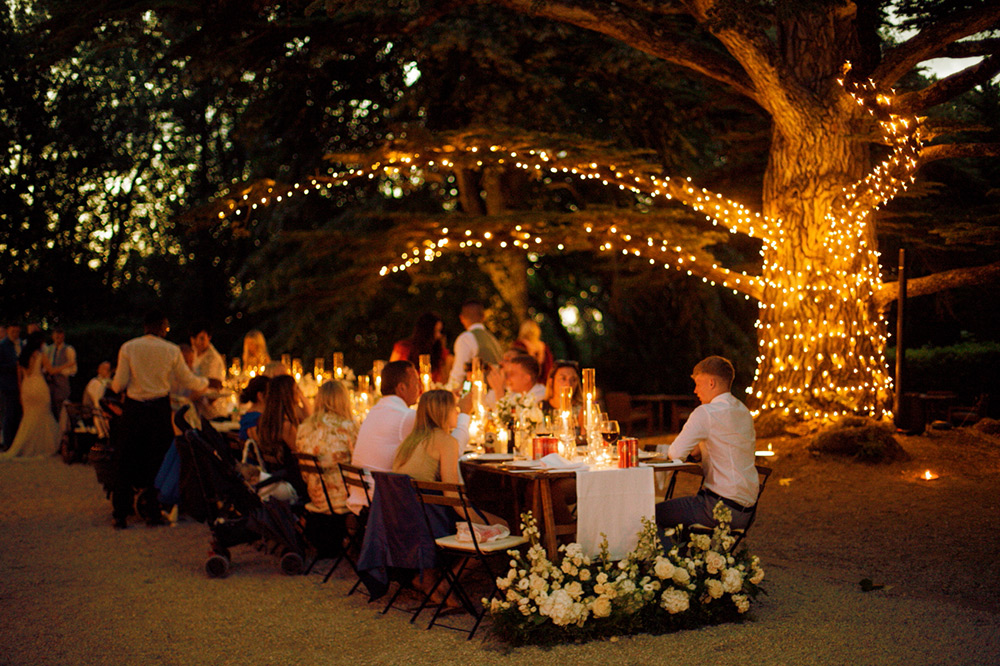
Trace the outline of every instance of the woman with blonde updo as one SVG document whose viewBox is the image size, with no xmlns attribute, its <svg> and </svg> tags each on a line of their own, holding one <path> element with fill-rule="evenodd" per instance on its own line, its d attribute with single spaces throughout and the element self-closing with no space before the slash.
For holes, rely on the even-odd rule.
<svg viewBox="0 0 1000 666">
<path fill-rule="evenodd" d="M 413 431 L 401 444 L 397 451 L 392 472 L 406 474 L 419 481 L 459 483 L 458 467 L 459 441 L 449 433 L 456 428 L 459 409 L 455 396 L 448 390 L 430 390 L 420 396 Z"/>
</svg>

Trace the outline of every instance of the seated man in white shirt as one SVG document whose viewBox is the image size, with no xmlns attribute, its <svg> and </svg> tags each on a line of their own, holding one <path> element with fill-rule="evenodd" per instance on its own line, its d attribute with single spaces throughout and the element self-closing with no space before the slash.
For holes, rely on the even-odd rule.
<svg viewBox="0 0 1000 666">
<path fill-rule="evenodd" d="M 211 342 L 212 336 L 209 326 L 204 323 L 195 323 L 190 330 L 190 344 L 194 354 L 191 369 L 196 376 L 224 382 L 226 373 L 225 360 Z M 213 400 L 202 399 L 197 405 L 199 413 L 204 417 L 211 419 L 225 415 L 226 401 L 220 398 Z"/>
<path fill-rule="evenodd" d="M 528 354 L 520 354 L 505 362 L 503 369 L 492 368 L 487 376 L 487 384 L 491 387 L 484 398 L 484 403 L 487 408 L 494 408 L 498 400 L 510 393 L 530 395 L 536 403 L 545 399 L 547 387 L 539 382 L 540 367 L 536 359 Z"/>
<path fill-rule="evenodd" d="M 359 430 L 352 457 L 352 465 L 375 471 L 391 472 L 397 449 L 412 430 L 417 411 L 411 407 L 421 395 L 421 384 L 417 369 L 408 361 L 394 361 L 385 365 L 381 374 L 381 388 L 383 396 L 370 410 Z M 468 394 L 459 401 L 460 412 L 456 427 L 451 434 L 459 441 L 460 451 L 464 451 L 469 441 L 471 398 Z M 365 497 L 360 489 L 352 487 L 347 503 L 350 510 L 357 514 L 365 504 Z"/>
<path fill-rule="evenodd" d="M 656 522 L 662 529 L 695 524 L 714 526 L 713 509 L 720 500 L 732 511 L 732 528 L 739 529 L 747 526 L 758 495 L 758 476 L 755 465 L 755 434 L 752 416 L 746 406 L 730 393 L 734 372 L 731 362 L 719 356 L 711 356 L 698 363 L 693 370 L 695 393 L 702 404 L 693 411 L 680 433 L 669 447 L 670 459 L 682 460 L 699 447 L 705 481 L 697 495 L 668 500 L 656 505 Z"/>
</svg>

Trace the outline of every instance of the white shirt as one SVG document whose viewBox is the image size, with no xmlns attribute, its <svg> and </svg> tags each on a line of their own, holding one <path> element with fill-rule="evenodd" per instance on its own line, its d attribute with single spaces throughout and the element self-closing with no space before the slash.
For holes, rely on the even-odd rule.
<svg viewBox="0 0 1000 666">
<path fill-rule="evenodd" d="M 125 390 L 128 397 L 134 400 L 144 401 L 165 397 L 169 394 L 172 384 L 194 390 L 203 390 L 208 387 L 209 379 L 193 375 L 185 362 L 178 346 L 157 336 L 148 334 L 125 342 L 120 349 L 116 371 L 112 384 L 112 390 L 119 393 Z"/>
<path fill-rule="evenodd" d="M 755 505 L 759 487 L 758 476 L 755 466 L 755 434 L 752 416 L 744 404 L 728 392 L 717 396 L 710 402 L 695 408 L 679 434 L 669 447 L 670 459 L 683 460 L 701 442 L 702 464 L 705 479 L 704 487 L 720 495 L 747 507 Z"/>
<path fill-rule="evenodd" d="M 191 369 L 196 376 L 224 381 L 226 372 L 225 361 L 219 352 L 210 344 L 204 353 L 195 356 Z"/>
<path fill-rule="evenodd" d="M 466 366 L 479 352 L 478 343 L 472 331 L 474 329 L 486 329 L 482 323 L 475 323 L 457 337 L 454 344 L 454 359 L 447 386 L 453 388 L 461 388 L 466 376 Z"/>
<path fill-rule="evenodd" d="M 383 396 L 372 408 L 359 429 L 351 464 L 368 470 L 391 472 L 397 449 L 405 438 L 412 432 L 417 410 L 406 405 L 403 399 L 395 395 Z M 459 414 L 457 426 L 451 433 L 458 441 L 460 453 L 464 451 L 469 441 L 469 429 L 470 417 L 466 414 Z M 351 487 L 347 505 L 356 514 L 365 504 L 364 494 L 359 488 Z"/>
<path fill-rule="evenodd" d="M 537 402 L 541 402 L 546 397 L 546 385 L 536 383 L 526 394 L 530 396 Z M 493 389 L 490 389 L 484 397 L 483 400 L 484 405 L 489 409 L 495 408 L 498 400 Z"/>
<path fill-rule="evenodd" d="M 103 378 L 98 376 L 91 379 L 88 383 L 84 391 L 83 402 L 83 406 L 99 407 L 100 401 L 104 396 L 107 387 L 110 382 L 110 378 Z"/>
</svg>

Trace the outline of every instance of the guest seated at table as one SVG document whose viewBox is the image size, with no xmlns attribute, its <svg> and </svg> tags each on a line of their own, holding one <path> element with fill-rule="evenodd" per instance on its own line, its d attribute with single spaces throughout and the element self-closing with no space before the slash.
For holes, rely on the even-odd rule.
<svg viewBox="0 0 1000 666">
<path fill-rule="evenodd" d="M 243 343 L 242 366 L 244 372 L 248 373 L 252 370 L 259 372 L 259 369 L 268 365 L 271 361 L 264 336 L 261 331 L 255 329 L 250 331 L 245 335 Z"/>
<path fill-rule="evenodd" d="M 251 379 L 240 394 L 240 402 L 244 404 L 250 403 L 246 412 L 241 415 L 239 422 L 240 426 L 238 434 L 238 438 L 241 443 L 246 441 L 249 436 L 249 430 L 258 424 L 264 407 L 268 385 L 270 381 L 269 377 L 261 375 Z"/>
<path fill-rule="evenodd" d="M 531 396 L 536 401 L 544 400 L 546 393 L 546 386 L 538 382 L 540 376 L 538 362 L 531 356 L 522 354 L 512 358 L 506 365 L 505 371 L 498 368 L 491 368 L 486 378 L 489 390 L 484 398 L 484 404 L 489 408 L 495 407 L 498 401 L 509 393 L 520 394 Z"/>
<path fill-rule="evenodd" d="M 583 402 L 578 362 L 573 361 L 557 360 L 554 364 L 548 376 L 545 397 L 541 404 L 542 411 L 547 419 L 552 419 L 554 414 L 558 412 L 560 405 L 560 397 L 562 389 L 567 388 L 572 390 L 571 406 L 575 423 L 579 424 L 582 420 Z"/>
<path fill-rule="evenodd" d="M 443 390 L 433 390 L 424 393 L 419 399 L 413 429 L 399 447 L 393 462 L 392 472 L 408 475 L 419 481 L 442 481 L 448 483 L 459 483 L 458 469 L 459 441 L 449 433 L 457 427 L 459 410 L 456 399 L 451 392 Z"/>
<path fill-rule="evenodd" d="M 100 400 L 104 397 L 106 391 L 111 382 L 111 363 L 107 361 L 103 361 L 98 366 L 96 376 L 90 380 L 85 388 L 82 403 L 85 407 L 99 408 L 100 404 Z"/>
<path fill-rule="evenodd" d="M 696 364 L 692 374 L 696 394 L 702 404 L 694 410 L 679 434 L 669 447 L 670 459 L 683 460 L 696 449 L 700 449 L 704 478 L 703 488 L 696 495 L 667 500 L 656 505 L 656 522 L 662 529 L 697 524 L 714 527 L 713 509 L 720 500 L 731 509 L 733 529 L 745 528 L 748 523 L 758 495 L 758 476 L 755 466 L 755 434 L 752 416 L 744 404 L 735 398 L 730 391 L 735 372 L 731 362 L 719 356 L 711 356 Z"/>
<path fill-rule="evenodd" d="M 395 343 L 391 354 L 390 361 L 407 360 L 417 366 L 420 355 L 429 355 L 431 363 L 431 378 L 434 383 L 441 383 L 446 381 L 450 373 L 452 357 L 447 348 L 443 331 L 443 321 L 436 313 L 428 312 L 423 314 L 417 319 L 411 336 Z"/>
<path fill-rule="evenodd" d="M 531 356 L 539 363 L 540 370 L 539 377 L 548 377 L 554 364 L 554 357 L 549 347 L 541 338 L 541 329 L 537 322 L 532 319 L 527 319 L 521 323 L 517 339 L 511 344 L 511 348 Z"/>
<path fill-rule="evenodd" d="M 395 361 L 385 364 L 381 376 L 381 388 L 383 396 L 372 408 L 360 427 L 352 458 L 352 464 L 369 470 L 391 472 L 396 454 L 402 442 L 412 431 L 418 413 L 410 407 L 420 396 L 420 381 L 416 368 L 408 361 Z M 466 394 L 459 403 L 461 412 L 451 433 L 463 449 L 468 444 L 471 403 L 471 394 Z M 352 487 L 348 501 L 349 508 L 357 514 L 365 504 L 363 491 Z"/>
<path fill-rule="evenodd" d="M 272 379 L 268 385 L 263 412 L 257 425 L 249 429 L 248 436 L 257 443 L 267 472 L 273 476 L 279 476 L 292 485 L 299 497 L 306 497 L 307 489 L 300 475 L 297 464 L 292 454 L 299 425 L 306 416 L 300 405 L 303 400 L 293 378 L 286 375 Z"/>
<path fill-rule="evenodd" d="M 335 514 L 344 514 L 348 512 L 346 504 L 347 494 L 337 464 L 350 462 L 359 428 L 352 418 L 350 396 L 342 381 L 332 380 L 321 385 L 315 399 L 314 413 L 298 427 L 294 449 L 299 453 L 314 455 L 319 459 L 319 465 L 330 471 L 323 476 L 323 481 L 316 475 L 310 474 L 306 477 L 310 502 L 305 506 L 308 511 L 318 513 L 330 513 L 323 487 L 324 482 Z"/>
</svg>

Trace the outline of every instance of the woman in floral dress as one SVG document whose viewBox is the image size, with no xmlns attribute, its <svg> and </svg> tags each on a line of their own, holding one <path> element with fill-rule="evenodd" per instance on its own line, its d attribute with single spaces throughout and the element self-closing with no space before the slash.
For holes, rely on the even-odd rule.
<svg viewBox="0 0 1000 666">
<path fill-rule="evenodd" d="M 296 436 L 295 447 L 296 452 L 318 456 L 320 466 L 327 470 L 321 482 L 319 475 L 305 474 L 310 500 L 306 507 L 309 512 L 330 514 L 330 509 L 323 491 L 324 481 L 334 513 L 342 515 L 349 512 L 346 505 L 347 495 L 338 467 L 338 462 L 350 463 L 359 428 L 352 418 L 349 392 L 341 382 L 333 380 L 325 383 L 320 387 L 315 399 L 314 413 L 299 425 Z"/>
</svg>

